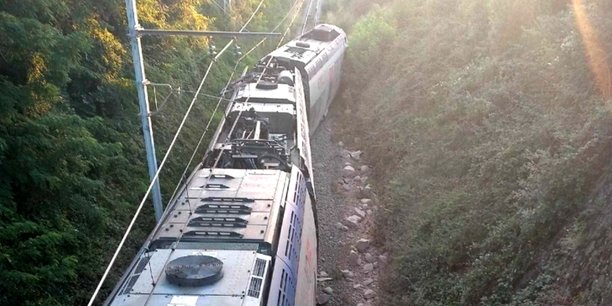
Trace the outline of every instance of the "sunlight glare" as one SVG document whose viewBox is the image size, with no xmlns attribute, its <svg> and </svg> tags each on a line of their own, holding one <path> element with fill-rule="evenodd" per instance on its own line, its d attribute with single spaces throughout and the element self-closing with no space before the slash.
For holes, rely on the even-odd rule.
<svg viewBox="0 0 612 306">
<path fill-rule="evenodd" d="M 581 35 L 590 69 L 594 76 L 598 88 L 603 96 L 607 98 L 611 96 L 611 89 L 610 70 L 605 50 L 604 49 L 594 28 L 589 19 L 584 5 L 582 0 L 572 0 L 572 4 L 575 15 L 576 24 Z"/>
</svg>

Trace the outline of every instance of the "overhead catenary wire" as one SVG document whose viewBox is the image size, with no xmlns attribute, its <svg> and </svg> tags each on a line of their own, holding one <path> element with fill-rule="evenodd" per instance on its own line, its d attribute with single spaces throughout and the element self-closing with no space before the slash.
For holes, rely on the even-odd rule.
<svg viewBox="0 0 612 306">
<path fill-rule="evenodd" d="M 277 48 L 282 44 L 287 35 L 290 31 L 292 26 L 297 18 L 298 14 L 297 14 L 302 7 L 304 3 L 305 0 L 301 0 L 300 3 L 299 7 L 293 17 L 291 21 L 289 26 L 288 26 L 283 34 L 280 39 L 277 45 Z M 265 70 L 267 67 L 267 66 L 263 69 Z"/>
<path fill-rule="evenodd" d="M 172 93 L 179 92 L 195 93 L 194 91 L 184 90 L 179 87 L 175 90 L 171 84 L 161 83 L 149 83 L 146 85 L 155 87 L 160 86 L 166 87 L 170 88 L 170 92 L 163 101 L 161 106 L 157 107 L 157 101 L 156 102 L 156 111 L 151 114 L 156 114 L 162 111 Z M 238 65 L 245 57 L 257 48 L 266 41 L 270 37 L 264 37 L 253 47 L 249 51 L 239 58 L 233 70 L 226 86 L 230 83 Z M 275 32 L 285 21 L 291 14 L 291 13 L 297 6 L 299 2 L 295 2 L 288 12 L 278 23 L 270 32 Z M 252 14 L 245 24 L 240 30 L 241 32 L 245 30 L 247 25 L 251 22 L 257 11 L 262 7 L 263 1 L 260 2 L 256 9 L 254 14 Z M 213 98 L 217 98 L 225 100 L 230 101 L 230 99 L 226 99 L 221 96 L 216 96 L 203 93 L 201 95 Z M 155 99 L 157 100 L 157 96 L 155 94 Z"/>
<path fill-rule="evenodd" d="M 219 107 L 222 101 L 226 101 L 231 102 L 231 99 L 227 99 L 222 96 L 216 96 L 205 94 L 200 94 L 213 98 L 217 98 L 219 99 L 212 114 L 208 121 L 204 130 L 200 137 L 196 146 L 193 151 L 188 163 L 184 169 L 174 190 L 169 200 L 168 204 L 172 203 L 181 185 L 186 178 L 186 174 L 190 167 L 197 153 L 206 134 L 209 130 L 210 126 Z M 262 39 L 254 46 L 244 54 L 238 59 L 224 88 L 227 88 L 230 84 L 236 72 L 240 62 L 243 60 L 251 53 L 265 42 L 268 38 L 267 37 Z M 298 2 L 295 2 L 288 12 L 279 22 L 272 30 L 272 32 L 276 31 L 285 21 L 298 6 Z"/>
<path fill-rule="evenodd" d="M 258 5 L 257 7 L 243 26 L 239 31 L 239 32 L 243 32 L 246 28 L 248 25 L 252 20 L 261 7 L 264 1 L 265 0 L 261 0 Z"/>
<path fill-rule="evenodd" d="M 291 27 L 295 21 L 297 14 L 302 6 L 305 0 L 301 0 L 300 5 L 285 32 L 276 47 L 278 49 L 282 42 L 284 38 L 287 34 L 291 28 Z M 210 174 L 207 179 L 204 185 L 208 184 L 212 176 L 212 173 L 216 166 L 223 151 L 221 151 L 215 162 L 214 166 L 210 170 Z M 270 57 L 264 69 L 258 78 L 257 83 L 259 82 L 265 73 L 265 71 L 268 67 L 272 61 L 273 57 Z M 176 242 L 179 242 L 182 238 L 182 237 L 185 232 L 185 228 L 187 225 L 187 223 L 184 223 Z M 229 136 L 232 133 L 237 121 L 242 113 L 242 109 L 241 109 L 230 131 Z M 187 186 L 187 201 L 189 201 L 188 192 L 189 188 Z M 147 296 L 147 302 L 148 302 L 152 295 Z M 244 103 L 246 103 L 250 100 L 248 96 Z M 170 257 L 166 259 L 165 265 L 169 261 Z M 237 65 L 236 63 L 234 70 L 235 73 Z M 255 47 L 248 52 L 250 52 L 256 48 Z M 176 249 L 172 248 L 172 252 Z M 245 57 L 243 56 L 241 59 Z M 230 80 L 231 83 L 231 77 Z"/>
<path fill-rule="evenodd" d="M 295 12 L 293 17 L 283 36 L 279 41 L 276 47 L 278 48 L 281 44 L 284 38 L 287 34 L 291 27 L 295 21 L 297 14 L 302 6 L 305 0 L 301 0 L 299 6 Z M 217 166 L 223 151 L 221 150 L 209 172 L 212 173 Z M 257 83 L 260 81 L 271 62 L 273 58 L 271 56 L 264 69 L 258 78 Z M 236 119 L 233 124 L 228 135 L 231 135 L 236 125 L 236 124 L 242 113 L 242 108 L 238 114 Z M 185 169 L 185 170 L 181 176 L 181 180 L 175 189 L 172 198 L 173 198 L 181 184 L 182 179 L 183 180 L 189 165 Z M 288 14 L 283 19 L 275 29 L 276 30 L 284 21 L 290 15 L 292 10 L 296 8 L 295 4 L 290 10 Z M 247 54 L 251 52 L 266 39 L 264 39 L 239 59 L 239 61 L 243 59 Z M 212 176 L 213 175 L 209 175 L 204 185 L 208 184 Z M 192 159 L 190 160 L 190 164 L 197 151 L 197 146 L 192 155 Z M 237 62 L 232 73 L 235 73 L 238 63 Z M 201 136 L 198 146 L 200 145 L 204 135 Z M 248 96 L 244 103 L 246 103 L 250 100 Z M 180 239 L 180 235 L 178 238 Z M 231 77 L 230 80 L 231 83 Z"/>
<path fill-rule="evenodd" d="M 163 107 L 165 106 L 169 99 L 172 95 L 174 91 L 173 87 L 169 84 L 151 83 L 147 83 L 147 86 L 151 86 L 153 88 L 154 98 L 155 107 L 155 111 L 151 112 L 151 115 L 153 115 L 160 112 Z M 163 100 L 160 107 L 158 104 L 157 95 L 157 89 L 155 89 L 159 86 L 168 87 L 170 91 Z"/>
<path fill-rule="evenodd" d="M 169 203 L 173 200 L 184 179 L 187 172 L 190 167 L 193 160 L 197 154 L 198 150 L 214 119 L 214 117 L 222 101 L 232 101 L 219 95 L 217 103 L 205 127 L 203 132 L 200 137 L 196 146 L 192 153 L 187 165 L 181 175 L 179 181 L 176 186 L 170 198 Z M 242 56 L 234 67 L 226 84 L 225 87 L 229 86 L 237 69 L 239 63 L 242 58 Z M 253 47 L 249 52 L 245 53 L 244 57 L 254 50 Z M 207 95 L 206 96 L 215 97 L 217 96 Z"/>
<path fill-rule="evenodd" d="M 169 200 L 168 204 L 172 202 L 185 177 L 186 174 L 190 167 L 205 136 L 209 129 L 215 114 L 222 101 L 232 101 L 221 96 L 216 96 L 205 94 L 200 94 L 202 95 L 219 99 L 199 140 L 192 154 L 188 163 L 184 169 L 174 190 Z M 272 32 L 276 31 L 292 13 L 292 10 L 294 16 L 290 24 L 284 33 L 277 45 L 278 48 L 288 33 L 296 18 L 300 8 L 303 6 L 304 0 L 295 3 L 289 11 L 272 30 Z M 240 62 L 269 38 L 265 37 L 238 59 L 226 84 L 225 89 L 230 84 Z M 160 84 L 154 83 L 154 85 L 158 85 L 171 86 L 168 84 Z M 183 90 L 183 92 L 193 92 L 191 91 L 187 91 Z"/>
<path fill-rule="evenodd" d="M 301 0 L 299 7 L 296 11 L 289 25 L 283 34 L 276 47 L 277 49 L 282 43 L 284 39 L 291 29 L 291 27 L 295 21 L 301 8 L 304 4 L 304 0 Z M 244 108 L 241 108 L 236 117 L 231 127 L 227 137 L 230 138 L 235 128 L 237 123 L 241 116 Z M 264 75 L 267 69 L 273 60 L 273 56 L 270 57 L 264 68 L 260 74 L 256 83 L 259 83 Z M 223 153 L 221 149 L 210 171 L 211 174 L 216 168 L 221 157 Z M 251 97 L 247 97 L 243 103 L 247 104 Z M 207 183 L 208 183 L 212 175 L 209 175 L 207 179 Z"/>
<path fill-rule="evenodd" d="M 278 48 L 281 44 L 284 38 L 287 34 L 291 27 L 295 21 L 296 17 L 299 12 L 299 8 L 301 8 L 305 0 L 301 0 L 299 7 L 294 14 L 294 16 L 291 21 L 289 25 L 278 43 L 276 47 Z M 211 175 L 208 176 L 205 184 L 204 185 L 208 184 L 212 176 L 212 172 L 216 169 L 217 166 L 223 151 L 221 150 L 209 172 Z M 234 130 L 237 122 L 242 114 L 242 108 L 238 114 L 227 136 L 230 137 Z M 273 57 L 271 56 L 266 65 L 261 73 L 258 78 L 257 83 L 261 80 L 266 70 L 272 62 Z M 248 96 L 247 99 L 242 103 L 246 103 L 250 100 Z M 178 237 L 179 241 L 182 235 L 182 234 Z M 182 177 L 184 177 L 184 173 L 183 175 Z"/>
<path fill-rule="evenodd" d="M 302 28 L 300 34 L 303 35 L 306 30 L 307 24 L 309 18 L 312 5 L 315 0 L 309 0 L 309 4 L 306 10 L 306 13 L 302 24 Z"/>
<path fill-rule="evenodd" d="M 175 87 L 170 84 L 160 83 L 148 83 L 147 86 L 154 88 L 154 96 L 156 106 L 155 110 L 151 111 L 150 114 L 152 116 L 161 115 L 165 110 L 167 105 L 171 104 L 170 96 L 178 95 L 180 99 L 181 94 L 186 93 L 194 94 L 197 92 L 194 90 L 187 90 L 180 87 Z M 155 90 L 156 87 L 168 87 L 169 92 L 164 98 L 162 102 L 158 106 L 157 97 L 157 90 Z M 218 95 L 207 94 L 200 92 L 199 96 L 202 96 L 210 98 L 218 99 L 220 98 L 224 100 L 230 100 Z"/>
<path fill-rule="evenodd" d="M 169 156 L 177 140 L 198 96 L 210 72 L 213 65 L 217 60 L 231 45 L 236 39 L 232 39 L 225 46 L 213 59 L 209 65 L 200 83 L 192 101 L 183 118 L 172 141 L 169 146 L 165 155 L 148 187 L 146 192 L 137 208 L 135 213 L 127 228 L 106 269 L 88 303 L 88 306 L 92 306 L 102 286 L 114 264 L 142 209 L 155 184 L 159 177 L 159 175 Z M 264 0 L 261 0 L 260 4 L 242 28 L 243 30 L 253 18 L 253 17 L 258 11 Z"/>
<path fill-rule="evenodd" d="M 150 193 L 154 184 L 150 183 L 148 188 L 138 207 L 134 216 L 131 221 L 116 250 L 105 272 L 87 306 L 91 306 L 95 300 L 99 291 L 115 261 L 126 240 Z M 189 114 L 197 98 L 197 94 L 196 94 L 185 115 L 162 161 L 152 180 L 150 181 L 155 182 L 159 177 L 159 175 L 169 156 Z M 213 65 L 214 61 L 209 64 L 205 76 L 200 83 L 198 90 L 199 92 Z M 225 48 L 216 56 L 220 56 L 226 48 Z M 229 47 L 232 44 L 228 43 L 225 47 Z"/>
<path fill-rule="evenodd" d="M 216 0 L 212 0 L 214 1 L 209 1 L 214 4 L 220 9 L 223 11 L 225 11 L 225 10 L 222 6 L 218 4 Z"/>
</svg>

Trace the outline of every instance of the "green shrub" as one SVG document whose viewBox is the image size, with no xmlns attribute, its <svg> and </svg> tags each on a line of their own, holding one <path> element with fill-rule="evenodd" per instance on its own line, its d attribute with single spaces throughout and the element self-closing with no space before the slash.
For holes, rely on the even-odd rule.
<svg viewBox="0 0 612 306">
<path fill-rule="evenodd" d="M 588 65 L 582 38 L 576 28 L 572 7 L 556 1 L 505 1 L 433 0 L 417 2 L 398 1 L 376 8 L 355 23 L 349 36 L 351 49 L 346 70 L 352 113 L 345 129 L 354 131 L 378 173 L 378 189 L 383 194 L 384 212 L 378 219 L 378 229 L 394 259 L 384 282 L 381 304 L 448 305 L 598 304 L 611 299 L 605 288 L 610 288 L 609 278 L 601 269 L 608 266 L 604 254 L 612 252 L 610 245 L 596 243 L 609 232 L 610 222 L 593 212 L 595 198 L 609 196 L 611 158 L 608 153 L 612 145 L 610 100 L 600 94 Z M 612 22 L 606 17 L 611 7 L 603 1 L 593 1 L 586 8 L 604 49 L 612 53 Z M 596 209 L 608 217 L 612 211 L 608 203 Z M 591 246 L 587 251 L 577 245 Z"/>
</svg>

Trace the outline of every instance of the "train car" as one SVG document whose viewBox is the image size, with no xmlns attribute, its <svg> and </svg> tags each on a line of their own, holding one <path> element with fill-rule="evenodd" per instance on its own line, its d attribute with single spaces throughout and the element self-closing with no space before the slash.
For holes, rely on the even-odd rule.
<svg viewBox="0 0 612 306">
<path fill-rule="evenodd" d="M 308 116 L 311 133 L 313 133 L 326 115 L 330 105 L 336 94 L 340 84 L 342 62 L 347 44 L 347 37 L 343 30 L 336 26 L 327 24 L 319 24 L 312 30 L 271 53 L 269 56 L 289 61 L 291 65 L 299 69 L 303 77 L 304 83 L 306 106 L 308 110 Z"/>
<path fill-rule="evenodd" d="M 306 98 L 333 94 L 337 88 L 338 79 L 312 94 L 319 79 L 325 71 L 337 73 L 339 63 L 329 64 L 315 57 L 280 56 L 306 39 L 309 45 L 302 54 L 313 52 L 329 60 L 341 60 L 343 55 L 332 52 L 331 47 L 337 40 L 316 33 L 319 29 L 328 34 L 330 29 L 344 35 L 338 28 L 324 25 L 264 57 L 254 69 L 233 83 L 229 102 L 225 114 L 202 161 L 191 174 L 177 196 L 171 201 L 159 223 L 105 303 L 112 306 L 160 305 L 167 306 L 238 305 L 315 305 L 317 266 L 317 236 L 315 195 L 310 148 L 310 122 L 321 120 L 307 117 L 326 112 L 318 105 L 316 111 Z"/>
</svg>

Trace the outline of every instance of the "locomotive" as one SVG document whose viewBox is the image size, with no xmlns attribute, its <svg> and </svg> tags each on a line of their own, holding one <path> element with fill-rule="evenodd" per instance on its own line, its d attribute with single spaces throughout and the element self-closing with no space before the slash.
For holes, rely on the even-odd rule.
<svg viewBox="0 0 612 306">
<path fill-rule="evenodd" d="M 265 56 L 252 70 L 233 82 L 228 91 L 232 96 L 221 121 L 201 162 L 194 170 L 168 206 L 159 222 L 106 301 L 104 305 L 117 306 L 155 305 L 172 306 L 231 305 L 315 305 L 317 273 L 317 238 L 316 199 L 309 137 L 323 119 L 339 87 L 341 66 L 347 43 L 346 34 L 336 26 L 321 23 L 305 34 Z"/>
</svg>

